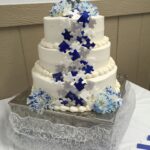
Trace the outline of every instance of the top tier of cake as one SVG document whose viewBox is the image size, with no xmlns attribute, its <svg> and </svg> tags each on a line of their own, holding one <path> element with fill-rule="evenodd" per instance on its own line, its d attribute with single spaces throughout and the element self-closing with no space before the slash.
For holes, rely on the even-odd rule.
<svg viewBox="0 0 150 150">
<path fill-rule="evenodd" d="M 71 18 L 65 17 L 55 17 L 47 16 L 49 17 L 44 17 L 44 36 L 45 42 L 51 43 L 52 44 L 56 44 L 62 42 L 63 38 L 63 36 L 61 36 L 61 33 L 64 32 L 64 29 L 70 29 L 71 32 L 74 28 L 75 23 L 76 24 L 78 17 Z M 99 15 L 97 16 L 93 16 L 92 15 L 91 20 L 89 25 L 93 26 L 92 31 L 93 35 L 92 40 L 97 46 L 104 36 L 104 17 Z"/>
</svg>

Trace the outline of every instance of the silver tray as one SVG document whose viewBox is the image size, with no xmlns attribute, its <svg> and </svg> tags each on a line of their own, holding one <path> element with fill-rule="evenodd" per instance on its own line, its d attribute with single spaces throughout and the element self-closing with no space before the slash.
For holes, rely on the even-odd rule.
<svg viewBox="0 0 150 150">
<path fill-rule="evenodd" d="M 123 99 L 123 104 L 120 109 L 119 109 L 114 113 L 107 114 L 103 115 L 92 112 L 78 113 L 64 112 L 52 111 L 48 110 L 44 112 L 45 113 L 41 115 L 34 112 L 30 111 L 26 103 L 26 97 L 30 94 L 30 90 L 25 91 L 15 98 L 9 103 L 12 111 L 9 118 L 11 127 L 8 134 L 10 138 L 14 144 L 16 149 L 23 150 L 75 150 L 117 150 L 119 144 L 127 128 L 135 106 L 135 102 L 134 95 L 132 97 L 132 100 L 126 98 L 126 95 L 131 94 L 131 95 L 134 93 L 131 91 L 125 91 L 125 86 L 126 80 L 125 76 L 120 76 L 119 74 L 118 79 L 121 84 L 121 91 Z"/>
</svg>

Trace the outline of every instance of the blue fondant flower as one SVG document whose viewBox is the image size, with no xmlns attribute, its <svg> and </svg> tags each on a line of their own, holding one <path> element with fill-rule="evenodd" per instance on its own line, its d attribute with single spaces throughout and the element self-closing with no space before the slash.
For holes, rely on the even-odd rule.
<svg viewBox="0 0 150 150">
<path fill-rule="evenodd" d="M 57 72 L 59 73 L 56 73 L 52 75 L 56 82 L 61 81 L 63 81 L 63 76 L 62 72 Z"/>
<path fill-rule="evenodd" d="M 67 105 L 68 104 L 68 100 L 64 98 L 59 98 L 60 103 L 64 105 Z"/>
<path fill-rule="evenodd" d="M 89 65 L 85 65 L 82 69 L 85 73 L 86 74 L 91 74 L 94 70 L 93 66 Z"/>
<path fill-rule="evenodd" d="M 52 102 L 51 98 L 46 92 L 41 89 L 36 89 L 38 90 L 33 90 L 29 96 L 28 95 L 27 102 L 27 106 L 28 104 L 30 109 L 39 113 L 43 113 L 43 111 L 48 109 L 52 109 L 52 107 L 53 107 L 51 102 Z"/>
<path fill-rule="evenodd" d="M 65 30 L 62 34 L 64 37 L 64 39 L 68 40 L 69 42 L 71 38 L 72 38 L 74 37 L 70 34 L 72 33 L 66 29 Z"/>
<path fill-rule="evenodd" d="M 66 96 L 67 99 L 68 97 L 71 101 L 75 101 L 75 105 L 77 106 L 78 105 L 83 106 L 85 102 L 84 101 L 82 98 L 78 98 L 78 96 L 72 92 L 70 91 L 69 91 Z"/>
<path fill-rule="evenodd" d="M 82 36 L 77 36 L 76 40 L 80 43 L 84 42 L 83 41 Z"/>
<path fill-rule="evenodd" d="M 85 82 L 84 84 L 84 80 L 81 78 L 79 78 L 78 82 L 77 82 L 74 84 L 78 91 L 79 91 L 83 90 L 86 84 Z"/>
<path fill-rule="evenodd" d="M 86 24 L 89 24 L 90 19 L 89 18 L 89 13 L 85 11 L 81 14 L 81 16 L 78 20 L 77 22 L 80 23 L 82 23 L 83 27 L 86 27 Z"/>
<path fill-rule="evenodd" d="M 88 37 L 83 34 L 86 32 L 82 31 L 81 32 L 77 37 L 76 39 L 80 44 L 84 42 L 82 41 L 85 41 Z"/>
<path fill-rule="evenodd" d="M 77 36 L 76 40 L 79 42 L 80 42 L 80 44 L 88 49 L 90 49 L 95 47 L 95 43 L 91 41 L 91 40 L 88 35 L 89 34 L 85 34 L 84 30 L 83 32 L 82 30 L 80 34 L 82 35 Z"/>
<path fill-rule="evenodd" d="M 99 15 L 99 12 L 97 7 L 91 3 L 89 2 L 79 2 L 81 3 L 76 3 L 75 8 L 76 9 L 80 12 L 81 15 L 84 11 L 90 12 L 89 13 L 90 16 L 95 16 Z"/>
<path fill-rule="evenodd" d="M 102 114 L 114 112 L 122 105 L 122 99 L 116 91 L 115 93 L 115 90 L 111 87 L 106 87 L 108 88 L 104 89 L 104 91 L 98 94 L 96 98 L 95 102 L 92 107 L 93 111 L 97 112 L 98 113 L 102 113 Z"/>
<path fill-rule="evenodd" d="M 59 48 L 60 52 L 64 52 L 65 54 L 69 49 L 70 51 L 70 47 L 68 43 L 64 41 L 60 43 Z"/>
<path fill-rule="evenodd" d="M 71 71 L 72 76 L 76 76 L 78 73 L 78 71 Z"/>
<path fill-rule="evenodd" d="M 88 49 L 94 48 L 95 47 L 95 43 L 94 42 L 90 42 L 92 41 L 87 37 L 85 38 L 84 38 L 86 43 L 81 45 L 85 47 Z"/>
<path fill-rule="evenodd" d="M 69 56 L 70 55 L 72 60 L 74 61 L 78 59 L 79 57 L 80 59 L 80 55 L 78 51 L 77 50 L 73 50 L 73 52 L 69 52 Z"/>
<path fill-rule="evenodd" d="M 81 60 L 80 63 L 84 65 L 87 65 L 89 63 L 87 61 L 83 60 Z"/>
</svg>

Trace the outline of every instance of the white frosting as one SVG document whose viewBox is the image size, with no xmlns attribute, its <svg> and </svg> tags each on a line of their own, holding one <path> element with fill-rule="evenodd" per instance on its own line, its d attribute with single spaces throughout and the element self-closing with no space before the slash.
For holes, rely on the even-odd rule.
<svg viewBox="0 0 150 150">
<path fill-rule="evenodd" d="M 56 106 L 55 105 L 54 110 L 66 111 L 75 112 L 84 112 L 91 111 L 91 107 L 88 103 L 86 106 L 71 106 L 71 107 L 60 105 L 62 106 Z M 120 92 L 120 84 L 117 79 L 116 82 L 114 86 L 114 89 L 117 91 L 115 92 Z M 93 102 L 91 99 L 91 104 Z"/>
<path fill-rule="evenodd" d="M 61 63 L 66 61 L 66 56 L 60 53 L 58 49 L 58 45 L 62 42 L 63 38 L 61 34 L 65 28 L 72 31 L 77 20 L 79 16 L 76 16 L 72 18 L 64 17 L 53 17 L 47 16 L 49 17 L 44 17 L 44 37 L 38 46 L 39 58 L 32 70 L 33 86 L 36 90 L 40 88 L 47 92 L 50 96 L 54 98 L 54 101 L 63 96 L 61 92 L 65 87 L 63 82 L 55 82 L 52 77 L 52 74 L 55 73 L 57 65 Z M 87 97 L 87 106 L 75 106 L 67 107 L 69 106 L 59 105 L 54 107 L 55 110 L 63 111 L 78 112 L 82 112 L 91 111 L 91 105 L 94 100 L 94 93 L 98 93 L 108 86 L 111 86 L 115 88 L 116 92 L 120 92 L 120 84 L 116 79 L 117 67 L 114 61 L 110 56 L 110 50 L 111 44 L 108 37 L 104 36 L 104 17 L 99 15 L 100 16 L 92 16 L 90 24 L 91 27 L 93 22 L 95 23 L 92 29 L 92 32 L 87 29 L 87 35 L 88 31 L 92 33 L 92 41 L 96 44 L 95 48 L 91 50 L 87 57 L 87 61 L 94 67 L 94 73 L 86 75 L 86 81 L 91 83 L 95 86 L 89 91 L 89 97 Z M 82 97 L 85 93 L 84 94 L 82 90 L 78 95 Z"/>
<path fill-rule="evenodd" d="M 110 86 L 114 87 L 116 91 L 116 92 L 120 92 L 120 85 L 116 78 L 117 67 L 115 65 L 114 69 L 113 69 L 107 73 L 101 76 L 98 76 L 94 78 L 88 79 L 88 81 L 90 81 L 94 83 L 94 90 L 91 90 L 91 98 L 88 102 L 86 106 L 70 106 L 72 107 L 66 106 L 62 106 L 64 105 L 59 106 L 59 105 L 54 107 L 55 110 L 63 111 L 78 112 L 82 112 L 91 111 L 91 105 L 93 102 L 93 97 L 92 93 L 99 92 L 105 88 L 105 87 Z M 50 77 L 43 76 L 43 75 L 33 68 L 32 72 L 33 80 L 33 87 L 36 89 L 41 88 L 47 92 L 47 93 L 53 97 L 57 98 L 56 99 L 60 97 L 59 91 L 61 91 L 64 87 L 62 82 L 54 82 L 52 78 Z M 96 92 L 95 90 L 96 88 Z"/>
<path fill-rule="evenodd" d="M 86 79 L 92 78 L 105 74 L 110 71 L 116 66 L 114 61 L 110 56 L 110 58 L 107 64 L 104 66 L 96 70 L 91 74 L 87 74 L 86 77 Z M 43 67 L 40 65 L 39 61 L 36 61 L 36 62 L 34 66 L 34 70 L 44 76 L 48 77 L 52 77 L 53 72 L 51 72 L 47 70 Z"/>
<path fill-rule="evenodd" d="M 80 112 L 92 111 L 91 110 L 91 105 L 93 102 L 93 97 L 92 93 L 100 92 L 102 90 L 106 87 L 109 86 L 111 86 L 115 88 L 116 92 L 119 92 L 120 90 L 120 85 L 118 81 L 116 81 L 116 76 L 117 68 L 113 59 L 111 58 L 110 57 L 109 63 L 105 66 L 101 68 L 92 74 L 87 76 L 87 81 L 91 81 L 94 85 L 95 88 L 89 92 L 91 92 L 91 97 L 88 101 L 87 105 L 85 106 L 71 106 L 71 107 L 60 105 L 62 106 L 55 106 L 54 109 L 60 111 Z M 36 89 L 41 88 L 47 92 L 47 93 L 53 97 L 57 98 L 56 99 L 60 97 L 60 95 L 59 91 L 61 91 L 64 87 L 63 82 L 54 82 L 54 80 L 52 78 L 52 73 L 48 71 L 40 66 L 39 61 L 37 61 L 32 71 L 33 81 L 33 87 Z"/>
<path fill-rule="evenodd" d="M 45 76 L 39 72 L 38 72 L 34 67 L 32 71 L 33 83 L 34 87 L 38 89 L 38 88 L 42 88 L 44 90 L 53 97 L 57 97 L 55 98 L 61 97 L 60 92 L 58 91 L 62 91 L 64 87 L 64 83 L 62 82 L 56 82 L 49 76 Z M 114 87 L 116 84 L 116 77 L 117 67 L 115 66 L 112 70 L 103 75 L 92 78 L 87 79 L 87 81 L 93 82 L 94 86 L 93 90 L 95 90 L 95 89 L 99 91 L 103 89 L 108 86 L 110 86 Z M 96 92 L 91 90 L 91 93 Z"/>
<path fill-rule="evenodd" d="M 65 106 L 61 105 L 63 106 L 55 106 L 54 109 L 55 110 L 59 111 L 57 110 L 62 111 L 78 112 L 82 112 L 91 111 L 91 109 L 88 105 L 86 106 L 70 106 L 72 107 Z"/>
<path fill-rule="evenodd" d="M 61 43 L 55 42 L 57 43 L 52 43 L 48 42 L 43 38 L 40 43 L 40 45 L 46 48 L 53 49 L 58 49 L 58 45 Z M 109 43 L 109 38 L 106 36 L 104 36 L 101 40 L 96 43 L 95 48 L 98 48 L 105 45 Z"/>
<path fill-rule="evenodd" d="M 56 70 L 56 66 L 62 62 L 65 62 L 66 60 L 66 58 L 64 54 L 59 52 L 57 49 L 52 49 L 46 48 L 40 45 L 39 43 L 38 49 L 39 55 L 40 65 L 45 68 L 51 72 L 55 72 Z M 111 44 L 112 43 L 108 42 L 106 44 L 99 47 L 95 48 L 91 50 L 87 57 L 87 60 L 94 68 L 96 70 L 101 67 L 106 65 L 108 63 L 110 56 L 110 48 Z"/>
<path fill-rule="evenodd" d="M 59 43 L 63 40 L 63 36 L 61 36 L 61 33 L 64 32 L 65 27 L 66 28 L 72 30 L 73 28 L 73 24 L 76 23 L 76 22 L 78 18 L 59 17 L 54 17 L 46 16 L 48 17 L 44 17 L 44 38 L 47 42 L 54 43 Z M 92 27 L 93 35 L 93 42 L 98 43 L 104 36 L 104 16 L 100 16 L 100 15 L 98 16 L 93 16 L 92 15 L 90 24 L 95 23 L 93 29 Z"/>
<path fill-rule="evenodd" d="M 66 106 L 62 106 L 64 105 L 59 106 L 55 106 L 54 109 L 55 110 L 65 111 L 76 112 L 84 112 L 91 111 L 91 104 L 93 104 L 94 98 L 92 101 L 91 99 L 91 103 L 90 105 L 90 101 L 86 106 L 70 106 L 72 107 Z M 116 82 L 114 86 L 114 89 L 117 91 L 115 92 L 120 92 L 120 84 L 117 79 Z"/>
</svg>

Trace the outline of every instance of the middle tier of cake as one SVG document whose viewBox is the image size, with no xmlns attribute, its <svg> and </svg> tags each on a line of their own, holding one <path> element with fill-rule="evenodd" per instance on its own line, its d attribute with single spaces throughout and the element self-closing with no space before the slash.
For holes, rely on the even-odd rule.
<svg viewBox="0 0 150 150">
<path fill-rule="evenodd" d="M 115 63 L 112 58 L 110 58 L 107 64 L 103 67 L 102 67 L 95 71 L 91 74 L 86 76 L 86 79 L 89 84 L 93 85 L 94 88 L 90 90 L 91 95 L 97 91 L 98 92 L 99 92 L 105 88 L 110 86 L 116 89 L 116 90 L 120 90 L 119 89 L 116 78 L 117 67 Z M 35 64 L 35 65 L 32 70 L 33 84 L 34 88 L 38 89 L 40 88 L 42 89 L 52 96 L 56 98 L 59 98 L 61 95 L 61 91 L 65 88 L 64 86 L 64 82 L 55 82 L 52 76 L 53 73 L 48 71 L 39 64 L 39 62 L 38 60 Z M 80 94 L 79 95 L 80 97 Z"/>
<path fill-rule="evenodd" d="M 49 43 L 45 43 L 47 42 L 43 39 L 39 45 L 38 47 L 39 59 L 39 64 L 43 67 L 50 72 L 56 72 L 56 70 L 58 66 L 66 61 L 66 54 L 64 53 L 60 53 L 58 49 L 58 45 L 52 45 Z M 98 43 L 101 45 L 97 45 L 94 49 L 91 50 L 87 56 L 87 60 L 94 68 L 94 70 L 97 70 L 102 67 L 107 65 L 109 61 L 110 57 L 110 50 L 111 44 L 108 38 L 109 37 L 103 37 L 103 39 Z"/>
</svg>

